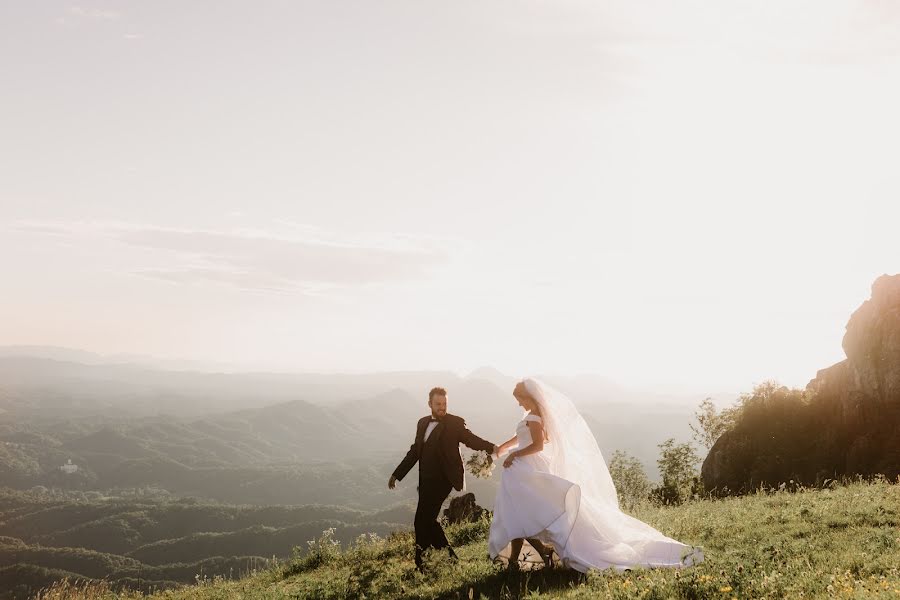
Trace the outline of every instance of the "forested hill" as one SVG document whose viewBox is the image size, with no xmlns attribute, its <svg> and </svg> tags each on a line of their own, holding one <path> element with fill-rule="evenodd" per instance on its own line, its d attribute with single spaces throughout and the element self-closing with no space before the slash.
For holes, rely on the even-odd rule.
<svg viewBox="0 0 900 600">
<path fill-rule="evenodd" d="M 325 529 L 334 528 L 336 539 L 346 543 L 367 532 L 383 535 L 407 529 L 413 518 L 413 506 L 402 504 L 388 510 L 367 512 L 329 505 L 277 506 L 227 505 L 194 500 L 139 495 L 112 497 L 93 495 L 87 501 L 73 493 L 23 492 L 0 488 L 0 598 L 27 598 L 31 592 L 64 576 L 84 580 L 107 580 L 118 588 L 138 590 L 165 589 L 193 582 L 196 576 L 238 577 L 270 566 L 272 559 L 289 560 L 297 546 L 304 552 L 306 540 L 315 539 Z"/>
</svg>

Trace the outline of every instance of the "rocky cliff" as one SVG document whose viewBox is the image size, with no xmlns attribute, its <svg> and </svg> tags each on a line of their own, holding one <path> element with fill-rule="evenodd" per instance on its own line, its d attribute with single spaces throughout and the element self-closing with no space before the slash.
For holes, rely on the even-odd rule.
<svg viewBox="0 0 900 600">
<path fill-rule="evenodd" d="M 900 475 L 900 275 L 878 277 L 872 287 L 872 296 L 853 313 L 847 325 L 842 343 L 847 359 L 818 372 L 802 394 L 784 389 L 768 394 L 764 401 L 746 407 L 735 426 L 717 440 L 703 464 L 702 476 L 707 489 L 750 490 L 761 484 L 774 485 L 791 480 L 808 484 L 844 475 L 871 475 L 879 473 L 893 479 Z"/>
</svg>

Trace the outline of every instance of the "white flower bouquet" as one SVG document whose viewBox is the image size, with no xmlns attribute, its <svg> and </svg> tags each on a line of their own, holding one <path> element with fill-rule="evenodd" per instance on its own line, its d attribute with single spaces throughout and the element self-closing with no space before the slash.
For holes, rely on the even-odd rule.
<svg viewBox="0 0 900 600">
<path fill-rule="evenodd" d="M 469 472 L 478 478 L 489 479 L 492 475 L 494 467 L 492 456 L 483 451 L 471 454 L 465 463 Z"/>
</svg>

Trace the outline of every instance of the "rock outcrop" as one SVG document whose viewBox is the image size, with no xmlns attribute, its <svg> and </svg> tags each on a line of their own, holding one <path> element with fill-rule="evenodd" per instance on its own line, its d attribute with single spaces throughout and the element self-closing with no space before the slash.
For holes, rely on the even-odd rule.
<svg viewBox="0 0 900 600">
<path fill-rule="evenodd" d="M 460 523 L 478 521 L 487 511 L 475 502 L 475 497 L 473 493 L 468 493 L 452 498 L 447 509 L 444 510 L 444 515 L 450 523 Z"/>
<path fill-rule="evenodd" d="M 878 278 L 872 287 L 872 298 L 864 302 L 850 317 L 842 344 L 847 359 L 819 372 L 806 388 L 820 397 L 836 398 L 846 410 L 846 417 L 851 418 L 858 416 L 870 404 L 880 407 L 895 405 L 900 397 L 900 275 L 889 276 L 885 275 Z"/>
<path fill-rule="evenodd" d="M 703 464 L 702 476 L 707 489 L 737 491 L 753 489 L 761 484 L 775 486 L 792 480 L 806 484 L 820 484 L 824 479 L 845 476 L 882 474 L 893 480 L 900 474 L 900 275 L 878 277 L 872 287 L 872 296 L 853 313 L 847 325 L 842 345 L 847 359 L 818 372 L 801 397 L 785 389 L 774 392 L 764 405 L 746 407 L 736 426 L 718 439 Z"/>
</svg>

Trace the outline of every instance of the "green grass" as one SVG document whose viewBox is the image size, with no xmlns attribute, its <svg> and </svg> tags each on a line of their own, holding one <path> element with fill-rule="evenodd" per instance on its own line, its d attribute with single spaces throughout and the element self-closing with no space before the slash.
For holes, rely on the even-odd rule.
<svg viewBox="0 0 900 600">
<path fill-rule="evenodd" d="M 378 598 L 430 599 L 447 598 L 533 599 L 644 598 L 650 600 L 670 598 L 900 598 L 900 486 L 881 481 L 869 482 L 858 481 L 833 489 L 768 492 L 736 498 L 699 500 L 677 507 L 641 506 L 632 513 L 675 539 L 703 547 L 707 560 L 695 567 L 684 569 L 637 569 L 629 573 L 593 572 L 586 576 L 560 568 L 508 574 L 488 561 L 486 545 L 488 521 L 447 528 L 461 561 L 455 564 L 435 555 L 425 576 L 414 571 L 411 533 L 396 534 L 387 539 L 371 540 L 341 552 L 325 541 L 314 552 L 238 581 L 202 581 L 196 586 L 156 594 L 155 600 L 222 599 L 307 599 L 314 600 Z M 111 591 L 98 590 L 45 597 L 69 600 L 103 600 L 116 597 Z"/>
</svg>

